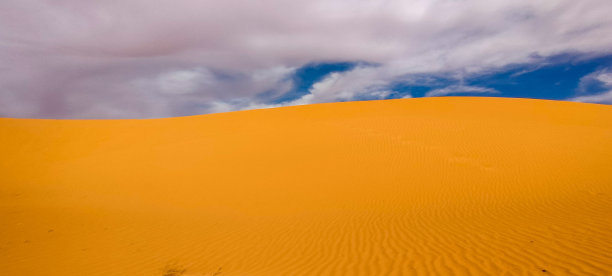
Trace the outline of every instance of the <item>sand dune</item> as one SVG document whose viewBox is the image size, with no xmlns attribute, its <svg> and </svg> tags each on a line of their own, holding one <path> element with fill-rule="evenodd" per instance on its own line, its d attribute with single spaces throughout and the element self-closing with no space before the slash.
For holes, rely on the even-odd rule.
<svg viewBox="0 0 612 276">
<path fill-rule="evenodd" d="M 162 268 L 173 263 L 183 267 L 188 275 L 211 275 L 220 268 L 224 275 L 612 275 L 612 106 L 522 99 L 448 97 L 325 104 L 152 120 L 52 120 L 0 119 L 0 275 L 162 275 Z"/>
</svg>

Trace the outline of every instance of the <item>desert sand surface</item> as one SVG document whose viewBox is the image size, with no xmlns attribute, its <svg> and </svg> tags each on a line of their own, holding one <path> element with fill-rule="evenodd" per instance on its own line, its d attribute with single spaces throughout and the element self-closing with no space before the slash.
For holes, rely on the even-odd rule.
<svg viewBox="0 0 612 276">
<path fill-rule="evenodd" d="M 612 106 L 526 99 L 448 97 L 323 104 L 162 119 L 136 120 L 68 120 L 0 119 L 0 275 L 163 275 L 165 266 L 180 266 L 187 275 L 384 275 L 612 275 Z"/>
</svg>

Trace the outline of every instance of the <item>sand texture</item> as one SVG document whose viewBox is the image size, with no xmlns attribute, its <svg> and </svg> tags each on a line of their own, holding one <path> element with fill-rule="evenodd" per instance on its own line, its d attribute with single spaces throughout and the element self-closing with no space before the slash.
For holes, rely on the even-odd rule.
<svg viewBox="0 0 612 276">
<path fill-rule="evenodd" d="M 612 275 L 612 106 L 526 99 L 448 97 L 324 104 L 152 120 L 64 120 L 0 119 L 0 275 L 90 276 L 101 275 L 162 275 L 165 266 L 174 265 L 188 275 L 309 275 Z"/>
</svg>

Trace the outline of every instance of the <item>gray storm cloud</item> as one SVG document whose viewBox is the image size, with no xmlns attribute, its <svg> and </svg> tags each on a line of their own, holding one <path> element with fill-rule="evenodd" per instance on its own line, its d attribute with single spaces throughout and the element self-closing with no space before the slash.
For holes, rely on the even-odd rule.
<svg viewBox="0 0 612 276">
<path fill-rule="evenodd" d="M 608 0 L 544 0 L 540 1 L 438 0 L 389 1 L 333 0 L 286 1 L 206 0 L 116 0 L 94 1 L 68 0 L 2 0 L 0 6 L 0 116 L 46 118 L 143 118 L 185 115 L 270 106 L 260 95 L 265 92 L 269 96 L 280 95 L 292 89 L 289 78 L 297 68 L 311 62 L 358 61 L 377 66 L 358 66 L 352 70 L 331 75 L 312 87 L 309 94 L 283 105 L 348 100 L 352 97 L 385 95 L 386 84 L 408 78 L 413 74 L 431 73 L 464 76 L 503 67 L 509 64 L 534 62 L 539 58 L 567 52 L 606 54 L 612 49 L 612 6 Z"/>
</svg>

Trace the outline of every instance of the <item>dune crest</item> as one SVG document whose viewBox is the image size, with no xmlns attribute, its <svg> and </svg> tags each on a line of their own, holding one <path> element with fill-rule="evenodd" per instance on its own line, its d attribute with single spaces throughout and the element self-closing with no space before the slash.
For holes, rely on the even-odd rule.
<svg viewBox="0 0 612 276">
<path fill-rule="evenodd" d="M 52 120 L 0 119 L 0 275 L 162 275 L 161 268 L 175 261 L 186 275 L 211 275 L 222 266 L 221 276 L 250 275 L 612 275 L 612 106 L 522 99 L 448 97 L 325 104 L 152 120 Z"/>
</svg>

